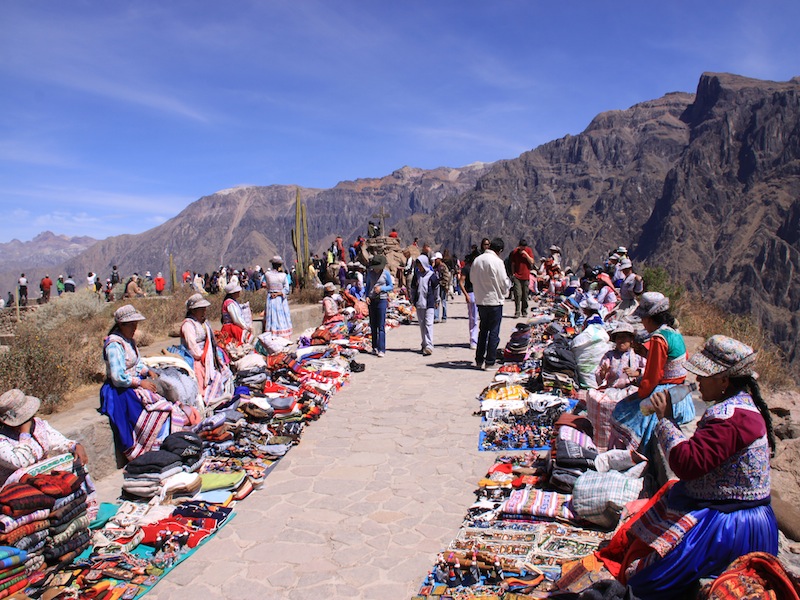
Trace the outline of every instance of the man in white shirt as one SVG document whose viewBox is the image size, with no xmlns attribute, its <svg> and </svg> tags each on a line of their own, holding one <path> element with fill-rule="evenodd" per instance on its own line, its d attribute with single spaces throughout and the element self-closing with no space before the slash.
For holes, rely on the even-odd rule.
<svg viewBox="0 0 800 600">
<path fill-rule="evenodd" d="M 499 255 L 504 249 L 504 243 L 502 238 L 494 238 L 490 243 L 489 249 L 477 257 L 472 265 L 470 276 L 479 316 L 479 329 L 475 361 L 478 368 L 487 369 L 495 367 L 501 321 L 504 302 L 511 288 L 511 283 L 507 275 L 504 262 Z"/>
</svg>

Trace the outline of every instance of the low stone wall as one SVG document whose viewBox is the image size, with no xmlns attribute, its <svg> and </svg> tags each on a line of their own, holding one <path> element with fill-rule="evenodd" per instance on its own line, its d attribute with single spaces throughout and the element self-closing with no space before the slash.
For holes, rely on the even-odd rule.
<svg viewBox="0 0 800 600">
<path fill-rule="evenodd" d="M 107 417 L 98 413 L 99 401 L 98 396 L 93 396 L 79 402 L 65 411 L 50 415 L 46 418 L 55 428 L 69 438 L 81 443 L 89 454 L 90 472 L 95 479 L 99 480 L 115 472 L 119 467 L 115 450 L 113 436 Z M 322 319 L 321 309 L 319 305 L 306 305 L 291 308 L 293 327 L 295 338 L 306 329 L 318 326 Z M 143 348 L 143 354 L 147 356 L 147 348 Z"/>
</svg>

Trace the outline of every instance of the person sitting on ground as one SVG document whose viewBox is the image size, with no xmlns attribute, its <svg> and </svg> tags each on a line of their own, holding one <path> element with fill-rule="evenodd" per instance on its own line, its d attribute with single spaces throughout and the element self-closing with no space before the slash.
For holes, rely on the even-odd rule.
<svg viewBox="0 0 800 600">
<path fill-rule="evenodd" d="M 605 451 L 608 446 L 611 429 L 611 416 L 614 408 L 620 400 L 636 392 L 638 379 L 642 374 L 646 365 L 646 359 L 633 350 L 634 336 L 635 332 L 633 326 L 627 323 L 619 323 L 609 336 L 615 347 L 604 355 L 594 374 L 598 389 L 588 389 L 586 403 L 588 416 L 594 431 L 593 440 L 599 451 Z"/>
<path fill-rule="evenodd" d="M 653 600 L 695 598 L 699 579 L 719 576 L 734 559 L 752 552 L 763 552 L 774 555 L 778 553 L 778 525 L 771 505 L 770 456 L 776 446 L 770 413 L 761 395 L 754 370 L 757 353 L 740 341 L 717 334 L 708 339 L 701 350 L 684 363 L 686 368 L 697 375 L 702 400 L 710 404 L 692 436 L 687 438 L 675 421 L 668 392 L 657 392 L 651 397 L 657 422 L 655 436 L 671 468 L 679 479 L 666 483 L 647 506 L 619 529 L 607 548 L 597 554 L 620 581 L 629 585 L 637 597 Z"/>
<path fill-rule="evenodd" d="M 599 289 L 596 296 L 597 301 L 605 307 L 607 315 L 615 309 L 618 300 L 616 290 L 610 276 L 605 273 L 600 273 L 597 278 Z"/>
<path fill-rule="evenodd" d="M 574 354 L 578 370 L 579 382 L 583 388 L 595 388 L 597 384 L 594 374 L 602 358 L 609 349 L 609 336 L 604 327 L 601 314 L 602 306 L 597 300 L 591 297 L 587 297 L 580 303 L 580 307 L 585 316 L 583 331 L 574 338 L 571 343 L 571 348 Z"/>
<path fill-rule="evenodd" d="M 40 407 L 41 402 L 38 398 L 25 395 L 20 389 L 12 389 L 0 395 L 0 486 L 5 484 L 11 474 L 20 469 L 29 467 L 48 458 L 65 453 L 71 453 L 85 466 L 88 462 L 88 457 L 82 445 L 65 437 L 51 426 L 47 421 L 35 416 Z"/>
<path fill-rule="evenodd" d="M 198 393 L 207 401 L 207 390 L 218 374 L 220 366 L 217 361 L 216 350 L 213 332 L 206 318 L 207 307 L 212 304 L 197 292 L 186 301 L 187 312 L 181 327 L 181 347 L 183 355 L 191 358 L 190 364 L 193 368 L 198 384 Z"/>
<path fill-rule="evenodd" d="M 336 292 L 336 287 L 332 282 L 328 282 L 323 285 L 324 295 L 322 302 L 323 316 L 322 325 L 329 325 L 329 324 L 341 322 L 343 319 L 338 301 L 334 296 Z"/>
<path fill-rule="evenodd" d="M 138 274 L 134 273 L 130 278 L 126 285 L 124 295 L 123 293 L 123 298 L 128 299 L 133 298 L 142 297 L 146 296 L 145 292 L 139 285 L 139 278 Z"/>
<path fill-rule="evenodd" d="M 144 453 L 157 448 L 163 438 L 170 433 L 170 420 L 174 406 L 157 393 L 155 384 L 150 378 L 154 375 L 142 360 L 134 338 L 139 322 L 145 320 L 144 316 L 131 305 L 124 305 L 114 312 L 114 324 L 104 342 L 103 356 L 106 367 L 106 380 L 100 391 L 100 413 L 109 417 L 118 447 L 129 461 Z"/>
<path fill-rule="evenodd" d="M 416 269 L 415 286 L 412 290 L 412 301 L 415 306 L 420 329 L 421 341 L 421 351 L 423 355 L 428 356 L 432 354 L 433 348 L 433 329 L 435 308 L 439 295 L 440 284 L 438 276 L 435 270 L 431 269 L 428 257 L 423 254 L 417 258 L 415 267 Z"/>
<path fill-rule="evenodd" d="M 687 372 L 683 365 L 687 354 L 683 336 L 677 329 L 676 321 L 669 311 L 669 299 L 659 292 L 648 292 L 642 295 L 640 304 L 634 314 L 641 318 L 642 325 L 650 335 L 646 366 L 636 395 L 619 402 L 614 409 L 612 416 L 612 432 L 609 447 L 635 450 L 649 458 L 653 456 L 650 444 L 657 421 L 654 415 L 642 415 L 639 404 L 654 393 L 666 390 L 685 381 Z M 695 418 L 695 411 L 691 393 L 687 395 L 673 406 L 674 421 L 679 425 L 690 422 Z"/>
<path fill-rule="evenodd" d="M 225 288 L 226 295 L 222 304 L 221 314 L 222 332 L 232 339 L 238 345 L 246 343 L 252 343 L 254 339 L 253 328 L 252 324 L 246 322 L 242 308 L 238 301 L 242 291 L 237 279 L 227 284 Z"/>
</svg>

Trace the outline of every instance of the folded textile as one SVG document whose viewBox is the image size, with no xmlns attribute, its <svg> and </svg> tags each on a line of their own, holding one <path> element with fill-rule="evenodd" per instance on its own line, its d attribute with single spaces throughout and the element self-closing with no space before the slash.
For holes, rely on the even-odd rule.
<svg viewBox="0 0 800 600">
<path fill-rule="evenodd" d="M 534 489 L 512 490 L 510 497 L 501 504 L 499 511 L 504 514 L 551 518 L 574 519 L 575 515 L 571 508 L 571 495 Z"/>
<path fill-rule="evenodd" d="M 58 546 L 48 547 L 44 553 L 45 560 L 50 564 L 54 564 L 59 561 L 64 555 L 73 551 L 81 547 L 86 547 L 90 541 L 91 535 L 87 529 Z"/>
<path fill-rule="evenodd" d="M 58 532 L 53 532 L 52 545 L 56 546 L 60 545 L 66 541 L 76 533 L 82 530 L 88 530 L 90 521 L 89 517 L 84 513 L 63 526 L 63 530 Z"/>
<path fill-rule="evenodd" d="M 182 464 L 179 456 L 165 450 L 157 450 L 155 451 L 149 451 L 144 453 L 128 463 L 125 468 L 125 472 L 131 474 L 158 473 Z"/>
<path fill-rule="evenodd" d="M 52 509 L 55 502 L 54 498 L 29 485 L 21 483 L 12 483 L 6 485 L 0 492 L 0 511 L 4 514 L 15 518 L 26 515 L 41 509 Z"/>
<path fill-rule="evenodd" d="M 556 465 L 568 468 L 576 468 L 585 470 L 594 466 L 594 460 L 597 455 L 597 451 L 593 449 L 587 448 L 569 440 L 558 439 L 556 442 Z"/>
<path fill-rule="evenodd" d="M 27 557 L 27 553 L 23 550 L 18 549 L 10 546 L 0 546 L 0 569 L 15 566 L 25 561 Z"/>
<path fill-rule="evenodd" d="M 77 507 L 86 508 L 86 501 L 85 497 L 77 497 L 69 503 L 56 510 L 51 511 L 49 518 L 51 525 L 58 525 L 64 522 L 65 517 L 73 513 Z M 72 520 L 68 518 L 65 520 Z"/>
<path fill-rule="evenodd" d="M 235 471 L 228 473 L 204 473 L 200 475 L 202 483 L 202 491 L 207 491 L 221 489 L 232 489 L 240 485 L 246 475 L 244 471 Z"/>
<path fill-rule="evenodd" d="M 173 476 L 166 480 L 163 484 L 161 495 L 165 497 L 180 495 L 193 495 L 201 490 L 202 484 L 201 476 L 196 473 L 188 473 L 184 472 Z"/>
<path fill-rule="evenodd" d="M 22 526 L 7 534 L 0 535 L 0 544 L 9 545 L 15 544 L 19 539 L 36 532 L 44 530 L 49 528 L 49 520 L 38 520 Z M 2 567 L 2 563 L 0 563 L 0 567 Z"/>
<path fill-rule="evenodd" d="M 147 523 L 155 522 L 172 514 L 174 507 L 161 505 L 153 505 L 134 502 L 124 501 L 119 507 L 115 515 L 110 519 L 110 523 L 119 527 L 124 528 L 138 526 Z"/>
<path fill-rule="evenodd" d="M 14 577 L 3 580 L 0 581 L 0 597 L 6 597 L 1 594 L 5 593 L 8 596 L 14 589 L 21 589 L 21 587 L 16 587 L 27 582 L 28 576 L 23 573 L 14 576 Z"/>
<path fill-rule="evenodd" d="M 79 510 L 77 509 L 71 513 L 70 518 L 66 519 L 55 525 L 51 524 L 49 530 L 51 535 L 54 536 L 60 534 L 71 526 L 71 524 L 77 520 L 82 520 L 84 517 L 91 522 L 91 515 L 88 514 L 88 510 L 84 509 Z"/>
<path fill-rule="evenodd" d="M 232 512 L 232 508 L 218 506 L 201 502 L 190 501 L 175 507 L 173 514 L 179 516 L 191 518 L 210 518 L 220 522 L 225 522 Z"/>
<path fill-rule="evenodd" d="M 20 479 L 21 483 L 26 483 L 55 498 L 67 496 L 77 491 L 81 486 L 81 481 L 79 477 L 71 472 L 61 471 L 53 471 L 48 473 L 43 473 L 33 476 L 27 475 Z"/>
<path fill-rule="evenodd" d="M 11 568 L 2 570 L 0 573 L 0 584 L 4 583 L 11 579 L 17 577 L 20 573 L 25 573 L 26 569 L 26 564 L 20 564 Z"/>
<path fill-rule="evenodd" d="M 45 565 L 45 560 L 42 552 L 41 554 L 37 554 L 30 557 L 28 561 L 26 561 L 25 565 L 27 574 L 30 574 L 41 569 Z"/>
<path fill-rule="evenodd" d="M 165 451 L 171 452 L 178 456 L 183 464 L 187 465 L 195 463 L 202 456 L 203 446 L 202 440 L 197 434 L 190 431 L 174 432 L 167 436 L 162 442 L 160 448 Z"/>
<path fill-rule="evenodd" d="M 38 520 L 47 519 L 51 511 L 47 509 L 41 509 L 15 519 L 5 515 L 0 515 L 0 533 L 9 533 L 21 526 Z"/>
<path fill-rule="evenodd" d="M 67 504 L 80 497 L 86 497 L 87 495 L 86 491 L 82 488 L 66 496 L 57 498 L 52 510 L 56 510 L 61 508 Z"/>
<path fill-rule="evenodd" d="M 217 520 L 209 518 L 189 518 L 176 515 L 167 518 L 152 524 L 144 525 L 141 529 L 144 533 L 143 543 L 151 546 L 156 544 L 158 539 L 166 532 L 174 533 L 184 533 L 188 535 L 186 544 L 189 548 L 193 548 L 217 530 L 220 524 Z"/>
<path fill-rule="evenodd" d="M 211 416 L 204 419 L 197 425 L 192 428 L 193 432 L 210 431 L 216 429 L 226 423 L 226 414 L 218 412 Z"/>
<path fill-rule="evenodd" d="M 574 485 L 578 477 L 582 475 L 584 471 L 577 468 L 572 468 L 562 467 L 556 464 L 553 469 L 552 473 L 550 475 L 549 482 L 551 486 L 562 492 L 571 493 Z"/>
<path fill-rule="evenodd" d="M 49 535 L 49 529 L 42 529 L 42 530 L 31 533 L 17 540 L 14 545 L 18 549 L 27 551 L 30 553 L 36 545 L 45 540 Z"/>
<path fill-rule="evenodd" d="M 129 481 L 152 482 L 159 483 L 172 476 L 185 471 L 185 467 L 182 465 L 157 473 L 129 474 L 124 474 L 124 480 Z"/>
<path fill-rule="evenodd" d="M 129 480 L 124 480 L 122 486 L 123 492 L 143 498 L 151 498 L 160 494 L 161 490 L 161 484 L 154 482 L 141 482 Z"/>
<path fill-rule="evenodd" d="M 68 512 L 64 513 L 60 519 L 56 520 L 50 519 L 50 530 L 57 533 L 63 530 L 63 526 L 68 524 L 73 520 L 82 515 L 87 513 L 87 507 L 85 503 L 79 504 L 74 507 Z"/>
</svg>

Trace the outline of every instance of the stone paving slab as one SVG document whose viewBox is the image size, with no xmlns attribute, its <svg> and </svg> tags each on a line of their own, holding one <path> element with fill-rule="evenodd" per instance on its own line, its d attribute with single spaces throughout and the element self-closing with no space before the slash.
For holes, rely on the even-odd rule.
<svg viewBox="0 0 800 600">
<path fill-rule="evenodd" d="M 465 302 L 458 296 L 449 306 L 450 319 L 434 326 L 435 353 L 428 357 L 421 356 L 418 325 L 402 326 L 387 333 L 387 352 L 384 359 L 362 354 L 358 360 L 367 363 L 365 372 L 351 375 L 351 383 L 332 398 L 328 412 L 304 431 L 301 443 L 290 451 L 266 479 L 263 487 L 236 506 L 237 517 L 154 588 L 148 599 L 248 598 L 301 600 L 326 598 L 401 599 L 413 596 L 438 553 L 456 535 L 467 507 L 474 501 L 475 482 L 486 473 L 495 455 L 477 451 L 478 418 L 471 415 L 479 407 L 475 399 L 491 376 L 472 367 L 474 352 L 469 349 Z M 111 502 L 119 492 L 122 477 L 119 472 L 98 484 L 100 498 Z M 515 322 L 508 317 L 501 327 L 501 343 L 507 339 Z M 512 315 L 513 305 L 506 304 L 506 317 Z"/>
</svg>

